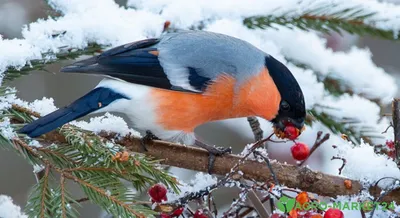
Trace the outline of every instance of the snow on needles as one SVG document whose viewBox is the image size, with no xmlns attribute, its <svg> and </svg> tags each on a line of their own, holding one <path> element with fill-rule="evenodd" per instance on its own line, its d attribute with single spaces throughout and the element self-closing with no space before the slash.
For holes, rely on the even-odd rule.
<svg viewBox="0 0 400 218">
<path fill-rule="evenodd" d="M 0 75 L 9 67 L 20 68 L 32 60 L 47 58 L 44 53 L 51 52 L 58 53 L 61 47 L 83 48 L 90 43 L 97 43 L 104 46 L 115 46 L 145 38 L 160 36 L 164 21 L 169 20 L 174 27 L 185 29 L 203 23 L 206 30 L 222 33 L 240 38 L 249 42 L 286 64 L 300 83 L 305 95 L 307 108 L 312 109 L 318 104 L 336 107 L 338 110 L 316 107 L 316 110 L 322 110 L 341 119 L 351 117 L 360 121 L 359 128 L 366 125 L 374 127 L 374 133 L 380 133 L 389 123 L 387 119 L 379 119 L 379 109 L 374 103 L 361 97 L 344 95 L 338 98 L 330 97 L 324 90 L 323 84 L 317 80 L 317 73 L 321 78 L 328 76 L 341 80 L 357 94 L 373 99 L 378 98 L 387 103 L 392 99 L 397 89 L 393 78 L 372 62 L 370 53 L 367 49 L 353 48 L 347 52 L 334 52 L 326 47 L 326 41 L 314 32 L 306 32 L 296 29 L 291 30 L 283 27 L 272 28 L 265 30 L 246 28 L 241 21 L 244 17 L 258 15 L 281 15 L 289 12 L 293 16 L 301 14 L 305 11 L 319 6 L 337 4 L 336 10 L 358 6 L 367 12 L 377 12 L 374 17 L 368 18 L 368 22 L 383 29 L 398 31 L 400 27 L 400 6 L 371 0 L 304 0 L 300 2 L 296 0 L 251 0 L 253 1 L 233 0 L 216 1 L 212 0 L 153 0 L 149 1 L 139 0 L 129 0 L 128 5 L 134 8 L 119 7 L 113 0 L 48 0 L 52 7 L 62 13 L 62 17 L 42 19 L 23 27 L 23 39 L 0 39 Z M 352 178 L 372 181 L 378 178 L 377 172 L 385 171 L 388 176 L 400 177 L 399 170 L 383 156 L 375 155 L 370 145 L 362 144 L 358 147 L 340 146 L 340 154 L 346 157 L 348 163 L 344 170 L 343 174 Z M 133 132 L 121 118 L 107 114 L 103 117 L 92 118 L 91 122 L 73 122 L 78 126 L 98 132 L 102 130 L 115 131 L 124 134 Z M 56 109 L 51 99 L 38 100 L 30 104 L 19 99 L 12 95 L 0 97 L 0 109 L 8 108 L 14 103 L 28 107 L 44 115 Z M 216 178 L 198 173 L 192 183 L 182 188 L 182 192 L 198 190 L 216 182 Z M 9 121 L 5 119 L 0 125 L 4 135 L 12 137 L 14 133 L 9 127 Z M 307 65 L 309 69 L 303 69 L 285 60 L 287 59 Z M 361 167 L 372 164 L 381 170 L 369 173 L 369 169 Z M 65 34 L 54 37 L 53 33 L 64 32 Z M 167 196 L 171 201 L 175 196 Z M 311 127 L 311 131 L 317 130 Z"/>
<path fill-rule="evenodd" d="M 366 7 L 366 11 L 375 10 L 380 21 L 379 25 L 384 25 L 385 19 L 395 30 L 400 23 L 398 18 L 400 7 L 385 3 L 380 3 L 370 0 L 330 0 L 318 1 L 304 0 L 299 6 L 296 0 L 273 1 L 269 0 L 253 0 L 250 5 L 247 1 L 235 0 L 230 1 L 158 0 L 150 1 L 130 0 L 129 5 L 136 8 L 127 8 L 121 7 L 111 0 L 88 0 L 84 1 L 76 0 L 49 0 L 52 7 L 61 12 L 63 16 L 56 18 L 41 19 L 23 28 L 23 39 L 4 40 L 0 38 L 0 74 L 8 67 L 22 67 L 25 63 L 34 59 L 43 58 L 42 54 L 49 51 L 58 52 L 60 47 L 66 46 L 74 48 L 84 48 L 88 43 L 95 42 L 102 45 L 114 46 L 149 37 L 155 37 L 160 36 L 164 20 L 170 20 L 176 28 L 186 28 L 204 21 L 206 30 L 223 33 L 246 40 L 285 63 L 290 69 L 299 82 L 305 94 L 307 109 L 313 109 L 315 104 L 334 105 L 340 104 L 341 111 L 337 112 L 329 110 L 329 114 L 346 113 L 346 117 L 357 117 L 361 125 L 370 125 L 380 123 L 375 132 L 381 132 L 387 121 L 378 121 L 379 111 L 373 103 L 356 96 L 343 96 L 338 99 L 327 96 L 322 83 L 317 80 L 316 72 L 321 76 L 331 76 L 341 80 L 356 92 L 371 98 L 381 98 L 385 104 L 393 97 L 396 90 L 393 79 L 371 61 L 371 53 L 365 49 L 354 48 L 347 52 L 335 52 L 325 47 L 326 41 L 318 36 L 315 32 L 305 32 L 297 29 L 291 30 L 280 26 L 276 29 L 258 30 L 251 30 L 242 25 L 242 18 L 246 16 L 271 14 L 277 16 L 289 11 L 295 14 L 301 14 L 306 9 L 325 4 L 337 4 L 341 7 L 359 6 Z M 44 99 L 46 102 L 35 101 L 31 106 L 43 115 L 55 109 L 51 101 Z M 305 70 L 287 62 L 286 57 L 307 65 L 313 70 Z M 66 31 L 64 35 L 53 37 L 52 33 Z M 101 118 L 97 118 L 94 122 L 109 123 Z M 130 132 L 125 125 L 120 131 Z M 6 98 L 1 104 L 8 103 Z M 364 104 L 353 104 L 359 102 Z M 111 119 L 110 115 L 106 120 Z"/>
<path fill-rule="evenodd" d="M 129 128 L 127 124 L 122 117 L 115 116 L 109 113 L 107 113 L 103 116 L 102 116 L 91 118 L 89 122 L 83 121 L 74 121 L 70 124 L 75 125 L 83 129 L 89 130 L 98 133 L 102 131 L 105 131 L 118 133 L 124 136 L 130 134 L 134 136 L 140 137 L 140 133 L 134 130 Z"/>
</svg>

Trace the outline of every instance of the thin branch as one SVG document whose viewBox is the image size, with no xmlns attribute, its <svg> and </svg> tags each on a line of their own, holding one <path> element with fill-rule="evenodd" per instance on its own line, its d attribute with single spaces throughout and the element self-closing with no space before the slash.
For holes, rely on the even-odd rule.
<svg viewBox="0 0 400 218">
<path fill-rule="evenodd" d="M 310 152 L 309 156 L 304 160 L 297 165 L 299 166 L 303 166 L 303 165 L 320 145 L 327 141 L 329 139 L 330 135 L 329 133 L 326 133 L 322 139 L 321 138 L 321 137 L 323 133 L 324 132 L 320 131 L 317 133 L 317 137 L 314 144 L 311 149 Z"/>
<path fill-rule="evenodd" d="M 80 203 L 84 202 L 89 201 L 89 198 L 88 197 L 85 197 L 75 200 L 75 202 Z"/>
<path fill-rule="evenodd" d="M 372 218 L 376 209 L 377 205 L 376 207 L 376 202 L 378 202 L 382 201 L 384 197 L 388 195 L 394 190 L 398 189 L 398 184 L 397 186 L 395 182 L 394 181 L 392 187 L 391 187 L 387 190 L 385 190 L 381 191 L 380 195 L 379 196 L 375 198 L 375 200 L 373 204 L 374 206 L 370 214 L 369 218 Z M 399 201 L 394 201 L 397 202 Z"/>
<path fill-rule="evenodd" d="M 48 178 L 50 170 L 50 166 L 46 164 L 45 171 L 43 178 L 44 181 L 43 186 L 42 192 L 41 195 L 41 199 L 40 214 L 40 218 L 45 218 L 45 212 L 47 209 L 45 203 L 46 196 L 47 194 L 48 182 Z"/>
<path fill-rule="evenodd" d="M 392 104 L 392 114 L 394 133 L 395 150 L 396 158 L 395 156 L 395 161 L 400 169 L 400 103 L 400 99 L 393 99 Z"/>
<path fill-rule="evenodd" d="M 281 185 L 280 184 L 274 172 L 270 162 L 269 159 L 259 152 L 257 151 L 254 152 L 254 153 L 260 156 L 262 157 L 260 158 L 264 158 L 263 159 L 267 164 L 267 166 L 271 174 L 275 184 L 277 185 Z"/>
<path fill-rule="evenodd" d="M 239 199 L 238 199 L 233 203 L 232 204 L 229 209 L 225 212 L 224 211 L 224 216 L 223 216 L 224 218 L 231 217 L 232 217 L 233 214 L 231 213 L 235 213 L 236 216 L 236 213 L 232 211 L 235 208 L 239 206 L 239 204 L 245 202 L 245 200 L 248 194 L 251 189 L 245 189 L 241 190 L 241 191 L 239 195 Z"/>
<path fill-rule="evenodd" d="M 254 206 L 254 208 L 260 216 L 261 217 L 270 217 L 270 214 L 263 204 L 263 203 L 259 198 L 256 193 L 253 189 L 250 189 L 248 193 L 248 197 L 250 201 L 251 201 Z"/>
<path fill-rule="evenodd" d="M 342 162 L 343 162 L 341 167 L 339 169 L 339 175 L 341 175 L 342 171 L 345 166 L 347 162 L 345 158 L 340 157 L 336 157 L 334 156 L 330 159 L 333 160 L 342 160 Z"/>
<path fill-rule="evenodd" d="M 240 212 L 239 217 L 242 217 L 240 218 L 244 217 L 250 213 L 255 209 L 253 208 L 249 208 L 247 209 L 241 213 Z M 262 199 L 261 202 L 264 203 L 269 200 L 271 200 L 271 199 L 270 195 L 268 195 Z"/>
<path fill-rule="evenodd" d="M 393 128 L 394 127 L 392 122 L 390 122 L 389 126 L 380 134 L 384 134 L 387 133 L 388 130 L 392 127 Z"/>
<path fill-rule="evenodd" d="M 143 214 L 141 214 L 137 212 L 129 206 L 130 205 L 126 203 L 121 201 L 114 196 L 107 194 L 104 190 L 93 185 L 75 176 L 70 173 L 62 171 L 60 171 L 64 176 L 64 177 L 76 182 L 86 187 L 95 191 L 100 194 L 109 199 L 116 204 L 120 205 L 126 210 L 138 217 L 140 217 L 144 218 Z"/>
<path fill-rule="evenodd" d="M 61 174 L 60 183 L 61 190 L 61 194 L 62 216 L 63 218 L 67 218 L 66 204 L 65 193 L 65 179 L 64 174 Z"/>
</svg>

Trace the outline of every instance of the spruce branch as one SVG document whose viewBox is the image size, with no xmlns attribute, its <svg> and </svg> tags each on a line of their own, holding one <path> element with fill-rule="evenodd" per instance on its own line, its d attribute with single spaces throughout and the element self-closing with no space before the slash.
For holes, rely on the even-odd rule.
<svg viewBox="0 0 400 218">
<path fill-rule="evenodd" d="M 97 44 L 93 43 L 88 45 L 85 49 L 77 49 L 66 47 L 59 48 L 59 53 L 48 52 L 43 54 L 42 53 L 43 59 L 37 60 L 33 60 L 29 62 L 24 66 L 20 68 L 9 67 L 3 74 L 4 75 L 2 87 L 5 88 L 5 84 L 13 80 L 29 73 L 34 70 L 44 70 L 46 66 L 60 60 L 73 60 L 77 58 L 82 55 L 92 55 L 96 53 L 101 51 L 102 47 Z"/>
<path fill-rule="evenodd" d="M 329 4 L 310 9 L 300 14 L 295 13 L 295 11 L 288 11 L 280 15 L 276 15 L 254 16 L 246 18 L 242 21 L 244 25 L 251 29 L 258 28 L 264 29 L 268 28 L 272 28 L 276 25 L 284 26 L 289 28 L 293 28 L 295 27 L 305 31 L 314 30 L 325 33 L 329 33 L 331 31 L 342 34 L 342 30 L 346 31 L 352 34 L 356 34 L 362 36 L 373 36 L 385 39 L 393 40 L 397 40 L 397 34 L 399 33 L 389 30 L 384 30 L 374 26 L 374 22 L 369 21 L 374 18 L 375 13 L 366 12 L 362 7 L 355 7 L 340 9 L 341 5 L 335 5 Z"/>
<path fill-rule="evenodd" d="M 11 140 L 4 136 L 0 137 L 5 143 L 1 144 L 5 147 L 13 147 L 33 164 L 46 166 L 46 170 L 51 169 L 61 175 L 60 184 L 48 194 L 38 191 L 48 189 L 50 182 L 57 183 L 53 178 L 49 179 L 46 173 L 42 177 L 30 197 L 27 208 L 31 208 L 33 212 L 39 210 L 33 206 L 46 204 L 42 211 L 47 212 L 43 215 L 39 214 L 31 215 L 38 217 L 79 217 L 76 208 L 79 204 L 68 192 L 64 185 L 65 179 L 69 179 L 79 184 L 90 200 L 112 214 L 124 217 L 150 217 L 155 213 L 149 206 L 142 206 L 143 202 L 137 201 L 135 196 L 126 186 L 121 179 L 131 182 L 136 189 L 141 190 L 155 183 L 162 182 L 175 191 L 178 191 L 176 179 L 158 167 L 158 162 L 139 154 L 129 154 L 124 148 L 94 134 L 66 124 L 60 131 L 61 141 L 50 141 L 46 139 L 38 139 L 43 147 L 31 147 L 25 142 L 30 140 L 23 135 L 19 135 Z M 8 114 L 7 118 L 12 120 L 12 127 L 17 129 L 21 127 L 21 123 L 31 119 L 30 117 L 39 115 L 25 108 L 14 105 L 2 114 Z M 127 154 L 126 159 L 114 159 L 115 155 L 122 152 Z M 23 116 L 30 119 L 18 119 Z"/>
<path fill-rule="evenodd" d="M 366 142 L 372 144 L 371 138 L 372 139 L 380 136 L 373 135 L 368 131 L 370 127 L 367 126 L 361 127 L 361 131 L 357 131 L 355 124 L 359 124 L 357 120 L 349 119 L 343 119 L 335 117 L 325 112 L 319 112 L 313 108 L 307 112 L 311 115 L 309 122 L 311 126 L 313 121 L 318 121 L 322 123 L 334 133 L 337 134 L 343 134 L 349 137 L 347 138 L 354 143 L 360 143 L 362 138 Z"/>
<path fill-rule="evenodd" d="M 51 210 L 52 206 L 50 197 L 51 195 L 49 185 L 49 180 L 50 166 L 46 165 L 43 177 L 40 179 L 38 183 L 34 186 L 30 196 L 29 197 L 30 201 L 29 199 L 27 206 L 26 204 L 25 212 L 31 217 L 47 218 L 47 217 L 51 218 L 52 216 Z"/>
</svg>

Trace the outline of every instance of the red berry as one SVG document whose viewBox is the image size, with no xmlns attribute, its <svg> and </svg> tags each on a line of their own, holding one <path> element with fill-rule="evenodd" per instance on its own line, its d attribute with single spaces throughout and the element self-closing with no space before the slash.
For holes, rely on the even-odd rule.
<svg viewBox="0 0 400 218">
<path fill-rule="evenodd" d="M 197 210 L 195 213 L 193 218 L 208 218 L 208 216 L 201 211 L 203 210 Z"/>
<path fill-rule="evenodd" d="M 184 207 L 180 207 L 176 209 L 175 209 L 171 215 L 171 217 L 175 217 L 179 216 L 183 213 L 184 209 Z"/>
<path fill-rule="evenodd" d="M 393 140 L 388 140 L 386 141 L 386 145 L 390 150 L 391 148 L 391 150 L 395 148 L 395 144 Z"/>
<path fill-rule="evenodd" d="M 280 214 L 275 213 L 273 214 L 272 214 L 270 218 L 284 218 L 284 216 Z"/>
<path fill-rule="evenodd" d="M 322 218 L 322 215 L 311 211 L 309 211 L 303 215 L 303 218 Z"/>
<path fill-rule="evenodd" d="M 173 217 L 167 214 L 162 213 L 160 216 L 160 218 L 170 218 Z"/>
<path fill-rule="evenodd" d="M 291 140 L 292 140 L 296 139 L 299 135 L 300 131 L 295 127 L 289 124 L 289 125 L 286 126 L 284 130 L 285 136 L 287 138 Z"/>
<path fill-rule="evenodd" d="M 305 144 L 300 142 L 296 142 L 291 148 L 291 152 L 294 159 L 301 161 L 301 160 L 305 160 L 309 155 L 310 151 L 309 147 Z"/>
<path fill-rule="evenodd" d="M 167 195 L 166 197 L 167 191 L 167 190 L 165 186 L 161 184 L 156 184 L 149 188 L 148 194 L 150 195 L 152 201 L 159 203 L 163 201 L 163 200 L 166 201 L 167 199 Z"/>
<path fill-rule="evenodd" d="M 327 210 L 324 215 L 324 218 L 344 218 L 344 215 L 342 211 L 338 209 L 335 209 L 331 208 Z"/>
<path fill-rule="evenodd" d="M 390 158 L 395 159 L 396 155 L 396 152 L 393 150 L 389 151 L 388 150 L 387 154 Z"/>
</svg>

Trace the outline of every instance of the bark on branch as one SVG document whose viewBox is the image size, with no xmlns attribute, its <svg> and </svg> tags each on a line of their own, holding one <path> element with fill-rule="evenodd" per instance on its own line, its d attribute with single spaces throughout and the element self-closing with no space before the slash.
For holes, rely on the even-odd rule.
<svg viewBox="0 0 400 218">
<path fill-rule="evenodd" d="M 393 99 L 392 104 L 392 114 L 394 133 L 395 152 L 395 156 L 396 154 L 395 160 L 400 169 L 400 99 Z"/>
<path fill-rule="evenodd" d="M 351 195 L 360 193 L 363 188 L 360 182 L 355 180 L 350 180 L 352 184 L 350 188 L 346 188 L 345 183 L 346 178 L 327 174 L 311 170 L 305 167 L 300 167 L 277 162 L 273 162 L 272 167 L 280 183 L 291 188 L 295 188 L 325 196 L 334 197 L 341 195 Z M 148 150 L 145 154 L 161 160 L 162 164 L 198 171 L 207 172 L 208 154 L 205 150 L 198 148 L 163 141 L 153 140 L 146 145 Z M 244 173 L 243 177 L 247 179 L 252 179 L 262 182 L 273 182 L 272 176 L 265 163 L 251 160 L 248 160 L 240 166 L 240 170 Z M 215 174 L 224 175 L 230 172 L 232 167 L 241 160 L 242 157 L 235 155 L 225 155 L 216 158 L 213 170 Z M 101 136 L 123 146 L 128 150 L 132 152 L 143 153 L 139 138 L 131 137 L 116 138 L 114 134 L 110 134 L 102 133 Z M 55 143 L 60 142 L 65 142 L 65 137 L 54 131 L 45 135 L 44 140 Z M 400 202 L 400 190 L 398 189 L 393 191 L 381 200 L 387 202 Z M 382 190 L 378 187 L 371 187 L 370 191 L 373 196 L 378 197 Z"/>
</svg>

